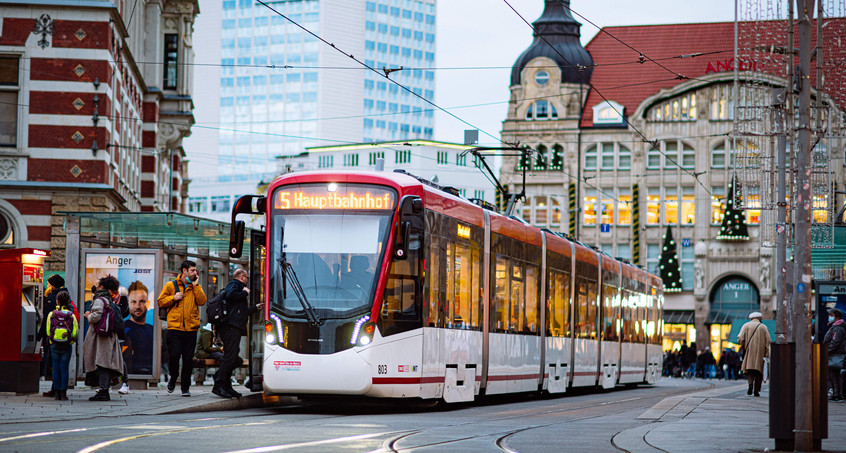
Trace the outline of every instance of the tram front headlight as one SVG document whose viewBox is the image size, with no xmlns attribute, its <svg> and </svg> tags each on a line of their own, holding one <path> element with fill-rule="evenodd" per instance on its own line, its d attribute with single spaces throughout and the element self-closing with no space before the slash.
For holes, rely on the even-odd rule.
<svg viewBox="0 0 846 453">
<path fill-rule="evenodd" d="M 268 344 L 280 344 L 284 343 L 284 333 L 282 320 L 275 314 L 270 313 L 270 320 L 265 325 L 265 342 Z"/>
<path fill-rule="evenodd" d="M 374 322 L 368 322 L 362 325 L 359 341 L 359 345 L 365 346 L 371 343 L 375 332 L 376 327 Z"/>
</svg>

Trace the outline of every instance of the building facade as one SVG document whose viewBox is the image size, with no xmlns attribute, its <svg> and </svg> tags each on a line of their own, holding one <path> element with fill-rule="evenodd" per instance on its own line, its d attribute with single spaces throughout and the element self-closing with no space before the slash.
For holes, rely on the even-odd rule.
<svg viewBox="0 0 846 453">
<path fill-rule="evenodd" d="M 2 247 L 33 247 L 52 251 L 45 270 L 64 269 L 63 211 L 181 211 L 187 195 L 186 161 L 180 140 L 189 133 L 193 120 L 191 95 L 193 54 L 191 38 L 193 20 L 200 10 L 196 0 L 139 1 L 114 3 L 100 0 L 72 1 L 59 0 L 42 2 L 0 1 L 0 232 Z"/>
<path fill-rule="evenodd" d="M 372 171 L 378 169 L 380 161 L 384 171 L 401 170 L 434 183 L 440 186 L 453 188 L 462 197 L 484 201 L 492 204 L 495 200 L 495 191 L 486 176 L 480 161 L 473 154 L 466 152 L 474 146 L 451 143 L 421 140 L 406 140 L 394 142 L 378 142 L 309 148 L 304 152 L 296 156 L 281 156 L 277 159 L 279 175 L 296 171 L 321 170 L 360 171 Z"/>
<path fill-rule="evenodd" d="M 218 160 L 209 173 L 194 177 L 191 189 L 191 213 L 221 220 L 227 219 L 229 208 L 238 196 L 255 192 L 257 185 L 274 177 L 275 157 L 297 155 L 309 147 L 390 140 L 431 139 L 433 135 L 434 113 L 424 99 L 434 101 L 434 71 L 419 68 L 433 66 L 435 57 L 435 0 L 308 0 L 271 3 L 273 10 L 251 1 L 224 0 L 208 6 L 222 9 L 219 16 L 220 61 L 218 118 L 209 119 L 219 124 L 219 133 L 188 153 L 196 153 L 201 158 Z M 400 69 L 388 75 L 410 91 L 386 80 L 384 69 Z M 369 71 L 338 49 L 379 72 Z M 318 38 L 339 45 L 335 50 Z"/>
<path fill-rule="evenodd" d="M 535 24 L 535 43 L 516 60 L 511 77 L 511 100 L 502 133 L 503 141 L 523 143 L 535 150 L 530 159 L 508 158 L 503 161 L 501 179 L 517 187 L 524 169 L 528 172 L 527 201 L 519 208 L 525 221 L 569 234 L 610 254 L 640 264 L 656 275 L 668 228 L 677 243 L 682 291 L 665 293 L 665 349 L 685 340 L 715 351 L 726 346 L 732 321 L 744 319 L 750 311 L 762 311 L 767 319 L 774 317 L 775 249 L 760 246 L 761 211 L 749 209 L 741 211 L 748 228 L 748 237 L 719 236 L 735 171 L 731 157 L 745 148 L 742 139 L 731 139 L 736 98 L 733 88 L 733 23 L 716 23 L 606 27 L 583 48 L 579 42 L 579 25 L 569 12 L 569 2 L 547 1 L 545 11 Z M 833 154 L 836 187 L 844 187 L 843 152 Z M 773 85 L 786 86 L 785 80 L 774 80 Z"/>
</svg>

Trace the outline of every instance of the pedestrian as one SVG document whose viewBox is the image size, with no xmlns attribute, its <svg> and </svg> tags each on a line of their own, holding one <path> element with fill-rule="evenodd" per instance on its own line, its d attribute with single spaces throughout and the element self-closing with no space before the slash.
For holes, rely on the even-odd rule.
<svg viewBox="0 0 846 453">
<path fill-rule="evenodd" d="M 760 391 L 763 379 L 764 362 L 764 358 L 768 357 L 769 346 L 771 342 L 771 338 L 767 327 L 763 325 L 761 312 L 752 312 L 749 316 L 750 321 L 743 325 L 738 336 L 738 341 L 743 351 L 743 361 L 741 367 L 742 371 L 747 374 L 748 386 L 747 395 L 760 396 Z"/>
<path fill-rule="evenodd" d="M 195 358 L 200 359 L 211 359 L 219 361 L 223 360 L 223 354 L 222 349 L 217 340 L 216 330 L 212 324 L 208 323 L 199 330 L 198 334 L 198 338 L 195 351 Z"/>
<path fill-rule="evenodd" d="M 715 377 L 716 373 L 716 361 L 712 353 L 708 347 L 699 355 L 702 360 L 703 378 L 708 379 Z"/>
<path fill-rule="evenodd" d="M 54 274 L 48 278 L 48 285 L 44 293 L 42 307 L 42 314 L 40 324 L 36 336 L 36 341 L 42 342 L 42 359 L 40 367 L 40 375 L 47 379 L 52 376 L 51 344 L 47 335 L 46 326 L 47 317 L 56 309 L 56 296 L 61 291 L 67 291 L 64 280 L 59 274 Z M 56 396 L 55 391 L 55 385 L 52 385 L 50 391 L 42 393 L 42 396 L 52 398 Z"/>
<path fill-rule="evenodd" d="M 91 328 L 85 338 L 83 344 L 84 363 L 87 373 L 96 374 L 97 381 L 99 388 L 96 394 L 88 399 L 92 401 L 110 401 L 109 388 L 112 378 L 121 376 L 124 372 L 125 365 L 123 360 L 117 330 L 121 328 L 116 321 L 109 332 L 96 333 L 96 327 L 108 310 L 113 311 L 115 320 L 120 317 L 119 309 L 113 301 L 118 300 L 120 296 L 118 291 L 119 285 L 118 280 L 114 277 L 109 275 L 100 279 L 97 286 L 97 290 L 94 294 L 90 312 L 86 312 L 85 315 Z M 86 383 L 93 383 L 93 379 L 86 378 Z"/>
<path fill-rule="evenodd" d="M 696 374 L 697 366 L 697 351 L 695 342 L 691 342 L 688 348 L 684 353 L 684 359 L 688 363 L 685 373 L 687 378 L 694 378 Z"/>
<path fill-rule="evenodd" d="M 828 355 L 828 363 L 829 381 L 831 392 L 829 399 L 832 401 L 841 401 L 843 398 L 841 375 L 841 371 L 846 353 L 846 325 L 843 320 L 843 314 L 839 309 L 833 308 L 828 311 L 828 329 L 824 339 L 824 344 L 827 345 Z"/>
<path fill-rule="evenodd" d="M 48 314 L 46 322 L 46 331 L 50 344 L 52 363 L 52 376 L 54 399 L 59 400 L 68 400 L 67 395 L 69 372 L 69 366 L 72 350 L 72 344 L 76 341 L 78 332 L 78 323 L 71 307 L 70 294 L 66 291 L 61 291 L 56 294 L 56 309 Z"/>
<path fill-rule="evenodd" d="M 179 360 L 182 359 L 181 374 L 181 388 L 183 397 L 190 397 L 190 389 L 193 367 L 192 361 L 197 337 L 197 332 L 201 324 L 199 311 L 199 307 L 206 303 L 207 298 L 199 282 L 199 277 L 195 262 L 186 259 L 180 265 L 180 273 L 175 280 L 169 281 L 165 284 L 158 298 L 159 307 L 167 309 L 167 332 L 168 366 L 170 377 L 167 386 L 168 393 L 172 393 L 180 374 Z"/>
<path fill-rule="evenodd" d="M 248 300 L 249 292 L 247 285 L 249 278 L 247 271 L 243 269 L 238 269 L 233 273 L 233 278 L 226 287 L 224 294 L 224 299 L 229 311 L 229 318 L 223 321 L 218 328 L 218 333 L 223 343 L 223 358 L 220 366 L 215 376 L 215 382 L 212 393 L 225 398 L 239 397 L 242 395 L 233 389 L 231 381 L 232 371 L 238 366 L 241 336 L 246 335 L 246 326 L 249 316 L 263 308 L 263 304 L 260 303 L 254 306 L 249 306 Z"/>
</svg>

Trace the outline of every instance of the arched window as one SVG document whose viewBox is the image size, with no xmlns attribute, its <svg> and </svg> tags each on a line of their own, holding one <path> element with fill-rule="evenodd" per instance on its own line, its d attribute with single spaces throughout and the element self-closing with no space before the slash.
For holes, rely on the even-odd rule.
<svg viewBox="0 0 846 453">
<path fill-rule="evenodd" d="M 593 145 L 586 150 L 585 153 L 584 170 L 596 170 L 597 166 L 597 146 Z"/>
<path fill-rule="evenodd" d="M 538 145 L 536 150 L 537 152 L 534 165 L 535 170 L 547 170 L 547 146 L 540 144 L 542 145 Z"/>
<path fill-rule="evenodd" d="M 0 212 L 0 247 L 15 247 L 15 234 L 14 229 L 12 224 L 8 218 L 5 213 Z"/>
<path fill-rule="evenodd" d="M 535 119 L 549 119 L 549 105 L 548 101 L 540 100 L 535 103 Z"/>
<path fill-rule="evenodd" d="M 593 123 L 596 125 L 612 125 L 623 124 L 624 106 L 614 101 L 604 101 L 593 107 Z"/>
<path fill-rule="evenodd" d="M 556 107 L 548 101 L 544 100 L 540 100 L 529 106 L 527 110 L 525 118 L 527 120 L 539 120 L 558 119 L 558 113 Z"/>
<path fill-rule="evenodd" d="M 559 144 L 555 144 L 552 148 L 552 153 L 550 167 L 551 170 L 561 170 L 563 167 L 563 147 Z"/>
</svg>

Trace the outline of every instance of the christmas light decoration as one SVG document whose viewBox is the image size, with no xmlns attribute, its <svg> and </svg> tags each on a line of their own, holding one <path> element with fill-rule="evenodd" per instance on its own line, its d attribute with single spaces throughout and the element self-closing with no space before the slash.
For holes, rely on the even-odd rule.
<svg viewBox="0 0 846 453">
<path fill-rule="evenodd" d="M 670 227 L 668 226 L 664 238 L 663 251 L 660 258 L 659 265 L 659 272 L 664 284 L 664 292 L 682 292 L 682 282 L 679 262 L 676 244 L 673 239 Z"/>
<path fill-rule="evenodd" d="M 735 188 L 737 184 L 736 176 L 733 176 L 732 181 L 729 185 L 728 195 L 725 205 L 725 210 L 720 230 L 715 239 L 729 241 L 745 241 L 749 239 L 745 217 L 745 215 L 740 206 L 735 207 Z"/>
</svg>

